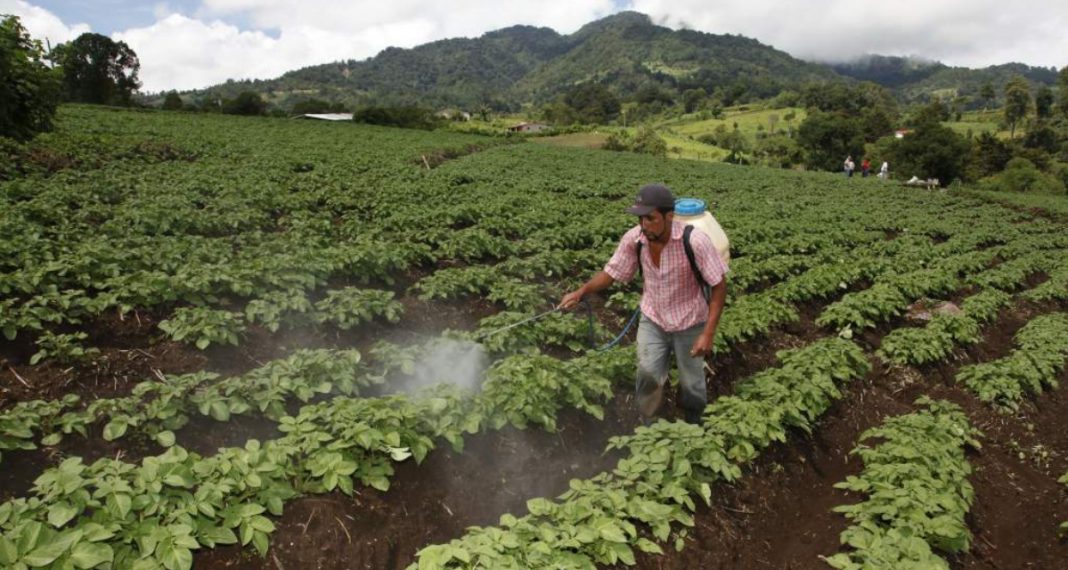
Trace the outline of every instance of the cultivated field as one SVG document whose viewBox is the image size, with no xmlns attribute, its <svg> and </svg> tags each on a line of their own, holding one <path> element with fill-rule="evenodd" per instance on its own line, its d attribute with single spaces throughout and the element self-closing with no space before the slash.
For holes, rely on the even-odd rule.
<svg viewBox="0 0 1068 570">
<path fill-rule="evenodd" d="M 1068 393 L 1057 385 L 1068 379 L 1068 230 L 1039 210 L 1016 209 L 967 196 L 882 184 L 877 180 L 683 161 L 470 136 L 326 123 L 64 107 L 56 133 L 40 136 L 20 178 L 0 183 L 0 562 L 3 568 L 519 568 L 945 568 L 962 569 L 1061 568 L 1068 556 Z M 665 181 L 680 195 L 706 199 L 732 240 L 730 294 L 710 362 L 710 402 L 702 426 L 684 424 L 670 399 L 659 422 L 641 427 L 633 407 L 634 333 L 616 348 L 597 350 L 623 328 L 638 302 L 638 284 L 617 287 L 578 310 L 488 334 L 546 310 L 604 264 L 634 219 L 622 212 L 641 183 Z"/>
</svg>

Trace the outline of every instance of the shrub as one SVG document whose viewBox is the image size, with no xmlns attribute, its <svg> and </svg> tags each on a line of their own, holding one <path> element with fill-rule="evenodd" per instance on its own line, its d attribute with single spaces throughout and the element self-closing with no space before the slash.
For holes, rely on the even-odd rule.
<svg viewBox="0 0 1068 570">
<path fill-rule="evenodd" d="M 1042 172 L 1030 161 L 1020 156 L 1009 161 L 1004 171 L 983 181 L 983 185 L 988 189 L 1000 191 L 1055 194 L 1065 194 L 1065 184 L 1055 175 Z"/>
</svg>

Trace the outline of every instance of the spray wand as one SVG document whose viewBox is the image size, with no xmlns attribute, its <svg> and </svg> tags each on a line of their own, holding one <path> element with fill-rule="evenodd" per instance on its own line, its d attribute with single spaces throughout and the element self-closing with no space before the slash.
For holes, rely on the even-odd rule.
<svg viewBox="0 0 1068 570">
<path fill-rule="evenodd" d="M 560 310 L 560 307 L 554 307 L 554 308 L 536 315 L 514 323 L 495 329 L 481 333 L 474 338 L 478 339 L 483 339 L 488 337 L 510 329 L 545 317 Z"/>
</svg>

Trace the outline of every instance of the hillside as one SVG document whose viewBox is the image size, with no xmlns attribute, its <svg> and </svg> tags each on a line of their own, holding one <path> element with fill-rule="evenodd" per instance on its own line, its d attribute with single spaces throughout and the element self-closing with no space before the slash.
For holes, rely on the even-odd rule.
<svg viewBox="0 0 1068 570">
<path fill-rule="evenodd" d="M 590 23 L 568 36 L 547 28 L 513 26 L 472 38 L 445 39 L 408 49 L 389 47 L 370 59 L 336 62 L 299 69 L 272 80 L 232 81 L 188 94 L 193 99 L 232 98 L 245 89 L 259 92 L 275 105 L 286 107 L 299 100 L 313 97 L 352 106 L 367 104 L 418 104 L 437 108 L 458 107 L 473 110 L 483 106 L 498 110 L 517 111 L 525 105 L 547 103 L 577 83 L 600 82 L 625 98 L 643 86 L 655 84 L 678 93 L 698 87 L 726 102 L 765 98 L 812 81 L 872 81 L 893 89 L 902 101 L 922 101 L 931 96 L 969 96 L 972 108 L 980 105 L 979 89 L 989 82 L 999 94 L 1010 77 L 1018 73 L 1037 83 L 1054 84 L 1056 70 L 1013 63 L 975 70 L 912 58 L 869 56 L 847 63 L 825 64 L 802 61 L 757 40 L 737 35 L 671 29 L 654 24 L 647 15 L 634 12 L 622 12 Z"/>
<path fill-rule="evenodd" d="M 839 76 L 822 65 L 806 63 L 753 39 L 684 30 L 676 31 L 653 24 L 646 15 L 624 12 L 591 23 L 568 36 L 543 27 L 515 26 L 488 33 L 478 38 L 441 40 L 410 49 L 390 48 L 367 60 L 338 62 L 304 68 L 267 81 L 233 81 L 198 92 L 197 96 L 230 97 L 249 89 L 265 94 L 276 104 L 308 96 L 349 103 L 419 103 L 436 107 L 455 106 L 470 108 L 482 105 L 515 109 L 526 103 L 543 104 L 576 83 L 594 79 L 624 94 L 651 81 L 677 90 L 700 86 L 711 92 L 737 84 L 763 97 L 810 80 L 833 80 Z"/>
<path fill-rule="evenodd" d="M 976 69 L 948 66 L 941 63 L 914 58 L 871 55 L 846 63 L 828 64 L 828 67 L 840 75 L 863 81 L 871 81 L 895 90 L 899 98 L 905 101 L 922 100 L 930 96 L 953 97 L 969 97 L 972 108 L 982 106 L 980 92 L 983 86 L 988 84 L 995 88 L 995 100 L 990 103 L 1000 102 L 1003 96 L 1003 87 L 1014 75 L 1021 75 L 1034 84 L 1055 85 L 1057 70 L 1048 68 L 1030 66 L 1020 63 L 1011 63 Z"/>
</svg>

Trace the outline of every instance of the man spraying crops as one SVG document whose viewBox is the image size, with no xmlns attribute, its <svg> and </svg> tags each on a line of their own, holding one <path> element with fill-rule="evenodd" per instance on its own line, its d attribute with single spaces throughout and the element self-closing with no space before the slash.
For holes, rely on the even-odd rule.
<svg viewBox="0 0 1068 570">
<path fill-rule="evenodd" d="M 657 183 L 642 187 L 633 206 L 626 211 L 639 217 L 639 224 L 625 233 L 606 267 L 578 289 L 568 293 L 561 299 L 560 308 L 572 308 L 587 294 L 600 291 L 617 281 L 628 282 L 637 270 L 643 276 L 643 292 L 640 305 L 641 315 L 637 336 L 638 362 L 636 393 L 639 410 L 648 420 L 657 412 L 669 373 L 671 353 L 676 353 L 681 389 L 681 402 L 687 422 L 699 424 L 708 398 L 704 372 L 704 359 L 711 351 L 716 330 L 726 297 L 726 266 L 717 253 L 709 236 L 700 231 L 686 231 L 687 225 L 674 219 L 675 198 L 669 188 Z M 710 287 L 707 297 L 703 288 Z M 689 248 L 685 238 L 688 234 Z"/>
</svg>

